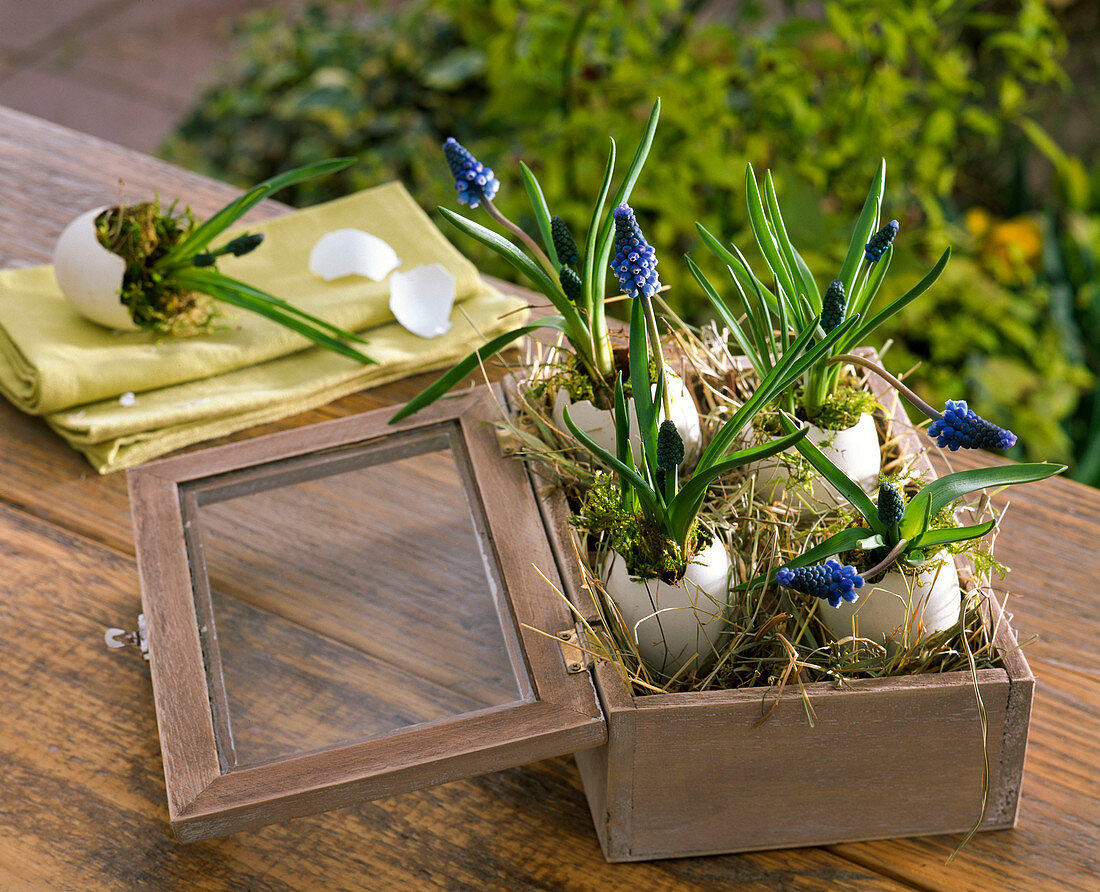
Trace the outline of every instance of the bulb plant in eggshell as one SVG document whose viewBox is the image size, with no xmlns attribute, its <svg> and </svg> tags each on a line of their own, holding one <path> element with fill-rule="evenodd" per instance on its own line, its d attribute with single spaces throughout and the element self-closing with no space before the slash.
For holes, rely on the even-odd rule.
<svg viewBox="0 0 1100 892">
<path fill-rule="evenodd" d="M 831 344 L 855 323 L 849 321 L 815 345 L 812 341 L 816 326 L 807 326 L 777 363 L 761 381 L 756 391 L 714 434 L 689 476 L 680 477 L 686 449 L 673 421 L 659 421 L 665 378 L 659 373 L 655 393 L 649 390 L 649 369 L 654 349 L 659 352 L 649 295 L 640 287 L 632 298 L 628 368 L 633 381 L 632 413 L 640 441 L 640 459 L 630 450 L 628 410 L 621 375 L 616 379 L 614 407 L 616 440 L 614 453 L 605 449 L 575 423 L 568 408 L 562 412 L 567 427 L 580 444 L 613 471 L 618 489 L 613 500 L 598 486 L 592 489 L 574 522 L 591 537 L 612 543 L 602 569 L 604 591 L 614 604 L 630 637 L 626 646 L 636 651 L 650 671 L 664 678 L 699 672 L 717 655 L 730 604 L 732 565 L 729 554 L 714 533 L 700 526 L 699 515 L 711 484 L 724 474 L 773 455 L 799 442 L 807 431 L 797 429 L 771 442 L 736 450 L 741 435 L 757 413 L 824 356 Z"/>
<path fill-rule="evenodd" d="M 660 100 L 654 104 L 632 160 L 615 192 L 611 193 L 618 153 L 613 139 L 585 241 L 578 243 L 564 220 L 551 214 L 538 179 L 524 163 L 520 170 L 538 230 L 538 240 L 506 217 L 495 204 L 499 183 L 492 172 L 452 138 L 444 144 L 444 153 L 453 175 L 460 205 L 483 209 L 508 235 L 504 235 L 443 207 L 439 212 L 459 230 L 496 251 L 531 282 L 550 301 L 555 313 L 539 317 L 491 340 L 456 365 L 394 415 L 395 422 L 433 402 L 492 357 L 527 334 L 547 329 L 561 333 L 572 350 L 568 373 L 583 376 L 583 388 L 592 398 L 577 397 L 576 420 L 608 448 L 615 442 L 613 403 L 618 372 L 605 312 L 607 271 L 617 253 L 615 213 L 628 202 L 652 146 L 660 111 Z M 700 451 L 702 437 L 697 410 L 687 388 L 673 379 L 664 390 L 671 412 L 663 410 L 665 417 L 675 420 L 687 445 L 689 461 Z M 562 408 L 574 405 L 574 398 L 555 396 L 554 422 L 564 431 Z M 646 387 L 651 393 L 657 383 L 651 379 Z M 634 382 L 627 385 L 628 399 Z"/>
<path fill-rule="evenodd" d="M 779 405 L 810 425 L 809 439 L 866 492 L 874 492 L 882 462 L 876 428 L 871 414 L 876 404 L 872 394 L 851 388 L 841 375 L 843 364 L 827 361 L 836 355 L 846 355 L 886 321 L 930 288 L 936 282 L 951 256 L 947 249 L 933 268 L 915 287 L 872 316 L 868 313 L 889 268 L 893 242 L 899 231 L 898 221 L 880 222 L 887 167 L 881 162 L 853 231 L 844 261 L 835 278 L 823 290 L 788 236 L 770 172 L 765 175 L 762 194 L 751 165 L 746 168 L 745 189 L 750 222 L 773 288 L 757 277 L 737 245 L 728 246 L 701 225 L 697 227 L 707 247 L 727 266 L 738 301 L 726 301 L 689 256 L 687 260 L 691 272 L 759 376 L 765 374 L 787 348 L 796 333 L 811 323 L 818 325 L 823 336 L 853 317 L 862 320 L 837 341 L 826 361 L 810 369 L 796 387 L 784 395 Z M 811 476 L 809 499 L 787 491 L 791 487 L 786 455 L 756 466 L 757 488 L 775 500 L 800 501 L 803 508 L 830 509 L 840 504 L 840 493 L 818 475 Z"/>
<path fill-rule="evenodd" d="M 162 335 L 190 336 L 210 331 L 223 303 L 254 312 L 322 346 L 363 363 L 375 362 L 350 343 L 365 343 L 360 337 L 314 316 L 288 302 L 218 271 L 217 260 L 226 255 L 240 256 L 262 247 L 263 234 L 246 232 L 218 246 L 212 245 L 227 228 L 263 199 L 288 186 L 347 167 L 355 160 L 346 158 L 322 162 L 283 173 L 253 187 L 204 221 L 198 222 L 189 208 L 177 212 L 175 203 L 164 208 L 158 200 L 91 210 L 72 221 L 60 235 L 53 257 L 54 274 L 62 294 L 80 314 L 99 325 L 125 331 L 150 330 Z"/>
<path fill-rule="evenodd" d="M 784 565 L 775 576 L 778 583 L 829 601 L 829 606 L 822 604 L 817 614 L 835 639 L 857 635 L 885 646 L 889 654 L 908 647 L 933 634 L 950 629 L 959 622 L 963 596 L 950 546 L 982 538 L 994 528 L 995 520 L 964 526 L 954 525 L 952 508 L 961 497 L 988 488 L 1038 481 L 1067 470 L 1065 466 L 1051 463 L 1033 463 L 967 470 L 945 475 L 924 486 L 907 503 L 898 487 L 891 481 L 881 482 L 876 503 L 807 437 L 794 444 L 796 449 L 840 492 L 865 523 L 839 531 Z M 956 448 L 984 448 L 992 437 L 1012 436 L 984 419 L 979 419 L 970 435 L 955 437 Z M 860 574 L 846 574 L 835 558 L 845 553 L 866 553 L 871 566 Z M 795 420 L 784 413 L 782 423 L 787 430 L 798 430 Z M 933 522 L 947 514 L 949 519 L 943 526 Z"/>
</svg>

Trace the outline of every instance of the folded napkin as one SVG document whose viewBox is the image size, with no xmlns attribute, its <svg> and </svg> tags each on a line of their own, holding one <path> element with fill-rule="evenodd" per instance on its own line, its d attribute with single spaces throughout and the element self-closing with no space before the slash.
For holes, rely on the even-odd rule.
<svg viewBox="0 0 1100 892">
<path fill-rule="evenodd" d="M 52 428 L 86 456 L 101 474 L 124 468 L 180 447 L 306 410 L 352 392 L 412 374 L 451 365 L 484 339 L 521 323 L 525 302 L 501 295 L 481 281 L 474 267 L 453 248 L 399 184 L 388 184 L 247 228 L 266 233 L 265 245 L 248 256 L 218 261 L 222 271 L 292 302 L 311 313 L 360 334 L 369 342 L 360 348 L 380 364 L 368 366 L 337 355 L 261 317 L 224 305 L 224 327 L 212 334 L 177 340 L 146 332 L 114 333 L 81 318 L 60 295 L 49 266 L 0 271 L 0 390 L 22 411 L 43 415 Z M 439 338 L 421 339 L 394 322 L 388 307 L 390 285 L 352 276 L 326 283 L 308 271 L 308 256 L 317 239 L 328 231 L 348 227 L 361 228 L 387 241 L 397 252 L 403 271 L 425 263 L 441 263 L 457 278 L 452 330 Z"/>
</svg>

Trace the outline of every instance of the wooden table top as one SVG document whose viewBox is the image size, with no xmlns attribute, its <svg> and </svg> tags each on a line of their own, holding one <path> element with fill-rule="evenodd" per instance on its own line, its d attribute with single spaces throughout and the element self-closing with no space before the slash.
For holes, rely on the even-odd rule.
<svg viewBox="0 0 1100 892">
<path fill-rule="evenodd" d="M 0 890 L 172 889 L 327 890 L 442 888 L 512 889 L 973 890 L 1100 889 L 1100 492 L 1060 478 L 1014 489 L 998 542 L 998 556 L 1014 570 L 1002 586 L 1025 594 L 1008 602 L 1019 638 L 1039 637 L 1026 650 L 1037 684 L 1018 827 L 978 835 L 951 865 L 944 863 L 959 839 L 957 835 L 611 866 L 601 855 L 574 763 L 568 756 L 184 847 L 171 834 L 148 668 L 132 650 L 109 651 L 102 640 L 106 627 L 133 626 L 141 605 L 124 474 L 100 478 L 42 422 L 0 403 Z M 136 153 L 0 108 L 0 267 L 47 261 L 61 228 L 82 210 L 116 201 L 120 177 L 129 198 L 182 195 L 200 214 L 216 210 L 235 190 Z M 404 400 L 425 386 L 424 376 L 348 397 L 320 409 L 240 433 L 238 439 L 360 412 Z M 978 466 L 990 456 L 950 456 L 955 468 Z M 254 220 L 283 212 L 276 204 L 257 209 Z"/>
</svg>

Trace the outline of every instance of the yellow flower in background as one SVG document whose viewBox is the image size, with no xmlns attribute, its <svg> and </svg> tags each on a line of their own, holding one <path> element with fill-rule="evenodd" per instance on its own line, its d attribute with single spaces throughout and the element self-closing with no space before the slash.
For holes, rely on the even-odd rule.
<svg viewBox="0 0 1100 892">
<path fill-rule="evenodd" d="M 1041 265 L 1042 249 L 1042 231 L 1036 219 L 1025 216 L 1004 220 L 995 217 L 983 208 L 971 208 L 965 213 L 965 227 L 977 241 L 981 263 L 1000 283 L 1008 285 L 1021 285 L 1033 280 Z"/>
</svg>

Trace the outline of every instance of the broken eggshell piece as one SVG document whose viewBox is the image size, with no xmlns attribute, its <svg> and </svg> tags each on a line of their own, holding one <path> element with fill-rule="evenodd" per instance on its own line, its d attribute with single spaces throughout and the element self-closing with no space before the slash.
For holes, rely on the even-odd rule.
<svg viewBox="0 0 1100 892">
<path fill-rule="evenodd" d="M 452 326 L 450 318 L 456 295 L 456 279 L 442 264 L 435 263 L 428 265 L 422 265 L 403 273 L 394 273 L 390 280 L 390 309 L 397 321 L 412 333 L 424 338 L 432 338 L 446 333 Z"/>
<path fill-rule="evenodd" d="M 309 270 L 326 281 L 330 281 L 350 275 L 360 275 L 376 281 L 383 281 L 401 262 L 393 248 L 379 237 L 358 229 L 347 228 L 332 231 L 322 236 L 312 249 L 309 260 Z"/>
</svg>

